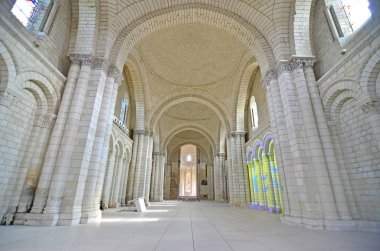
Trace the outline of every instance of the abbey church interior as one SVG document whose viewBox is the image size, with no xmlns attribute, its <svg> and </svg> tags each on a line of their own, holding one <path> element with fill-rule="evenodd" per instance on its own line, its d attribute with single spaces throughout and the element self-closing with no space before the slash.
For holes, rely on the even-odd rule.
<svg viewBox="0 0 380 251">
<path fill-rule="evenodd" d="M 380 250 L 380 67 L 380 1 L 376 0 L 7 0 L 0 3 L 0 249 L 9 250 L 319 250 Z"/>
</svg>

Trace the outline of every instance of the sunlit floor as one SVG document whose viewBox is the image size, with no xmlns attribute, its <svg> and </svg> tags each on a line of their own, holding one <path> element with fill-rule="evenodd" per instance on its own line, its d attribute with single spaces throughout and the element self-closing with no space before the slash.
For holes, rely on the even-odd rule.
<svg viewBox="0 0 380 251">
<path fill-rule="evenodd" d="M 313 250 L 380 250 L 380 239 L 378 234 L 368 233 L 315 231 L 292 227 L 280 223 L 279 216 L 246 208 L 232 208 L 225 204 L 208 202 L 185 202 L 169 201 L 164 203 L 152 203 L 147 213 L 127 212 L 121 208 L 103 211 L 103 219 L 101 223 L 66 227 L 38 227 L 14 226 L 0 227 L 0 250 L 87 250 L 91 251 L 100 250 L 110 251 L 115 250 L 136 250 L 140 251 L 149 250 L 177 251 L 192 250 L 251 250 L 292 250 L 300 250 L 304 251 Z"/>
</svg>

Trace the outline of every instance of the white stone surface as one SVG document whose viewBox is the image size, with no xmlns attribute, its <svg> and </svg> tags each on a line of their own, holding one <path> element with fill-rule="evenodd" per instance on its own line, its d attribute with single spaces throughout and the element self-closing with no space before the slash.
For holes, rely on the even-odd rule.
<svg viewBox="0 0 380 251">
<path fill-rule="evenodd" d="M 380 250 L 380 242 L 377 234 L 353 232 L 335 232 L 312 230 L 288 226 L 280 223 L 280 218 L 267 213 L 245 208 L 233 208 L 224 203 L 167 201 L 163 203 L 152 203 L 145 213 L 127 212 L 122 208 L 103 211 L 103 220 L 98 223 L 68 227 L 36 227 L 16 226 L 0 227 L 0 234 L 1 250 L 13 251 L 18 250 L 78 250 L 82 251 L 113 250 L 136 250 L 140 251 L 161 250 L 165 251 L 188 250 L 204 250 L 210 251 L 233 250 L 261 251 L 272 250 L 297 251 L 309 251 L 348 250 L 375 251 Z"/>
</svg>

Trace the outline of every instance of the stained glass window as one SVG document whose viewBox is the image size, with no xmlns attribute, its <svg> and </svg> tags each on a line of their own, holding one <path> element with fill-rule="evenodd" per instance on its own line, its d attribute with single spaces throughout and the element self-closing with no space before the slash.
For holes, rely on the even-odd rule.
<svg viewBox="0 0 380 251">
<path fill-rule="evenodd" d="M 40 3 L 41 5 L 42 0 L 16 0 L 16 1 L 11 11 L 14 16 L 26 27 L 29 29 L 31 29 L 33 22 L 33 21 L 36 16 L 39 9 Z"/>
<path fill-rule="evenodd" d="M 367 0 L 341 0 L 344 9 L 351 25 L 353 31 L 355 31 L 363 25 L 368 19 L 371 15 L 369 8 L 368 9 L 369 4 Z"/>
</svg>

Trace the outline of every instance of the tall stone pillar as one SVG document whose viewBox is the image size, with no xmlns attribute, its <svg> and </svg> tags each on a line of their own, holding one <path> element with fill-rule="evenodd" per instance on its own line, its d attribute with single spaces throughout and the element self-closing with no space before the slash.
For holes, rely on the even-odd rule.
<svg viewBox="0 0 380 251">
<path fill-rule="evenodd" d="M 97 183 L 99 177 L 101 160 L 103 148 L 104 145 L 107 145 L 108 137 L 106 140 L 106 132 L 109 116 L 110 109 L 112 98 L 112 94 L 114 90 L 114 85 L 115 79 L 113 76 L 111 77 L 107 74 L 103 97 L 98 120 L 98 125 L 96 131 L 90 162 L 83 199 L 82 208 L 81 223 L 85 223 L 89 222 L 94 221 L 100 218 L 101 214 L 99 209 L 99 205 L 100 201 L 95 201 L 96 197 Z M 108 63 L 104 60 L 97 60 L 96 64 L 100 65 L 98 67 L 105 72 L 108 72 Z"/>
<path fill-rule="evenodd" d="M 143 136 L 143 132 L 137 131 L 135 129 L 134 133 L 133 138 L 134 141 L 132 153 L 132 158 L 129 171 L 129 175 L 127 187 L 127 203 L 133 199 L 133 195 L 135 179 L 136 168 L 138 153 L 139 145 L 143 142 L 142 138 Z"/>
<path fill-rule="evenodd" d="M 317 126 L 317 134 L 320 138 L 320 143 L 318 144 L 322 147 L 322 151 L 327 169 L 327 174 L 330 176 L 330 180 L 334 197 L 333 202 L 335 203 L 339 219 L 346 220 L 351 220 L 352 218 L 347 201 L 347 197 L 343 182 L 341 177 L 345 175 L 345 170 L 339 170 L 338 162 L 332 141 L 332 137 L 330 133 L 320 97 L 313 70 L 314 60 L 313 58 L 302 58 L 293 60 L 299 63 L 297 65 L 303 66 L 304 74 L 307 85 L 307 89 L 310 96 L 311 103 L 315 118 L 315 122 Z"/>
<path fill-rule="evenodd" d="M 227 139 L 228 146 L 227 151 L 231 154 L 226 155 L 231 157 L 231 165 L 228 170 L 229 182 L 229 195 L 230 203 L 236 206 L 244 206 L 248 204 L 249 200 L 248 187 L 248 181 L 244 180 L 249 178 L 248 176 L 245 164 L 245 160 L 243 158 L 244 148 L 244 132 L 237 132 L 231 134 Z"/>
<path fill-rule="evenodd" d="M 234 139 L 232 135 L 228 133 L 227 138 L 227 161 L 228 165 L 226 170 L 227 172 L 228 185 L 228 189 L 227 194 L 228 194 L 229 204 L 235 205 L 233 204 L 237 203 L 234 201 L 236 200 L 234 178 L 234 171 L 233 173 L 235 158 L 234 143 Z"/>
<path fill-rule="evenodd" d="M 17 209 L 17 212 L 23 213 L 28 212 L 31 208 L 34 196 L 38 183 L 38 178 L 40 175 L 43 162 L 43 157 L 45 153 L 48 142 L 49 137 L 53 126 L 56 119 L 56 115 L 52 114 L 48 114 L 44 115 L 37 115 L 35 118 L 34 124 L 30 138 L 28 148 L 26 152 L 27 156 L 24 157 L 22 165 L 27 171 L 26 176 L 20 177 L 19 180 L 24 183 L 22 186 L 21 197 L 19 193 L 13 195 L 14 198 L 19 198 Z"/>
<path fill-rule="evenodd" d="M 158 169 L 158 179 L 156 193 L 157 191 L 156 196 L 157 201 L 162 202 L 163 202 L 164 194 L 164 177 L 165 173 L 166 157 L 164 153 L 162 153 L 160 157 L 160 159 Z"/>
<path fill-rule="evenodd" d="M 113 207 L 119 207 L 119 205 L 118 201 L 120 188 L 121 180 L 122 177 L 121 177 L 124 159 L 124 155 L 122 152 L 118 152 L 120 153 L 117 156 L 117 161 L 115 167 L 114 180 L 111 192 L 111 198 L 110 205 Z"/>
<path fill-rule="evenodd" d="M 295 86 L 291 68 L 288 61 L 278 63 L 277 69 L 279 91 L 284 114 L 286 132 L 288 136 L 290 153 L 295 179 L 287 183 L 288 186 L 292 183 L 297 186 L 297 192 L 294 197 L 290 198 L 293 208 L 291 211 L 292 216 L 297 217 L 290 219 L 299 221 L 303 217 L 311 219 L 322 219 L 322 209 L 318 201 L 317 194 L 310 185 L 314 182 L 311 176 L 307 176 L 308 173 L 312 172 L 309 160 L 308 150 L 300 106 L 295 90 Z M 296 203 L 299 205 L 298 211 Z"/>
<path fill-rule="evenodd" d="M 266 91 L 267 101 L 270 117 L 271 128 L 273 133 L 275 151 L 276 151 L 278 159 L 278 164 L 279 176 L 281 184 L 281 190 L 283 201 L 283 216 L 293 216 L 299 214 L 300 210 L 297 201 L 299 201 L 298 194 L 298 190 L 293 163 L 291 157 L 289 142 L 285 121 L 284 113 L 277 78 L 277 72 L 274 70 L 270 70 L 266 75 L 263 82 Z M 294 207 L 290 200 L 294 201 Z M 291 196 L 287 194 L 291 194 Z"/>
<path fill-rule="evenodd" d="M 104 182 L 109 179 L 111 179 L 109 184 L 112 185 L 112 178 L 114 167 L 114 163 L 115 159 L 113 154 L 113 159 L 108 160 L 110 148 L 114 147 L 109 145 L 112 131 L 113 120 L 116 100 L 117 99 L 118 89 L 122 80 L 122 76 L 118 70 L 113 65 L 108 68 L 106 84 L 107 88 L 112 88 L 112 94 L 110 102 L 108 106 L 108 111 L 107 113 L 105 133 L 103 142 L 102 147 L 99 170 L 96 186 L 95 192 L 95 198 L 93 202 L 94 204 L 93 208 L 96 208 L 103 195 L 102 194 L 105 186 Z M 109 166 L 112 167 L 110 175 L 111 176 L 105 179 L 106 171 Z M 107 202 L 109 201 L 109 196 L 110 190 L 108 190 L 108 197 Z M 107 206 L 107 203 L 103 201 Z M 104 112 L 107 107 L 105 107 Z M 113 83 L 113 85 L 110 84 Z"/>
<path fill-rule="evenodd" d="M 139 143 L 138 148 L 136 154 L 137 154 L 136 161 L 136 165 L 134 178 L 133 191 L 133 199 L 140 197 L 144 197 L 145 196 L 144 191 L 145 187 L 146 171 L 146 166 L 147 162 L 146 161 L 148 150 L 148 134 L 147 136 L 144 130 L 140 131 L 135 130 L 135 134 L 136 133 L 140 134 L 138 138 L 139 138 Z M 148 131 L 147 134 L 149 133 Z"/>
<path fill-rule="evenodd" d="M 36 191 L 32 209 L 31 208 L 31 213 L 39 214 L 42 213 L 45 206 L 47 202 L 47 198 L 49 191 L 50 186 L 54 171 L 54 169 L 57 158 L 63 135 L 71 106 L 71 103 L 74 95 L 74 91 L 77 84 L 78 79 L 81 67 L 82 58 L 78 56 L 70 56 L 71 62 L 68 74 L 66 84 L 61 103 L 56 122 L 50 138 L 49 144 L 45 154 L 44 162 Z M 83 72 L 81 77 L 83 78 Z"/>
<path fill-rule="evenodd" d="M 71 155 L 71 162 L 66 158 L 61 160 L 58 157 L 57 164 L 60 160 L 69 162 L 69 169 L 66 177 L 63 194 L 64 194 L 61 204 L 61 210 L 58 225 L 70 225 L 79 223 L 82 212 L 82 205 L 85 188 L 86 180 L 90 180 L 93 185 L 96 181 L 92 177 L 88 177 L 91 158 L 91 154 L 94 145 L 103 99 L 107 73 L 108 63 L 103 59 L 93 59 L 90 79 L 87 83 L 87 89 L 85 93 L 83 106 L 79 122 L 76 129 L 75 141 L 68 139 L 74 147 L 67 150 Z M 78 87 L 81 79 L 81 74 L 78 80 Z M 72 104 L 72 106 L 75 100 L 75 92 Z"/>
<path fill-rule="evenodd" d="M 103 188 L 101 200 L 102 200 L 106 208 L 108 208 L 110 204 L 110 197 L 112 185 L 113 175 L 114 177 L 116 152 L 115 150 L 111 151 L 110 149 L 108 159 L 106 173 L 104 179 L 104 186 Z"/>
<path fill-rule="evenodd" d="M 126 158 L 125 168 L 125 172 L 123 184 L 122 190 L 121 194 L 122 206 L 126 206 L 127 204 L 127 196 L 126 198 L 127 193 L 127 189 L 129 170 L 130 166 L 131 156 L 128 156 L 127 160 Z"/>
<path fill-rule="evenodd" d="M 221 152 L 217 154 L 214 159 L 214 177 L 215 197 L 215 201 L 220 201 L 220 202 L 224 201 L 225 198 L 224 193 L 224 186 L 225 188 L 224 181 L 223 171 L 224 159 L 224 153 Z"/>
<path fill-rule="evenodd" d="M 338 219 L 338 215 L 331 182 L 331 177 L 327 169 L 319 133 L 317 126 L 311 101 L 303 69 L 303 64 L 302 60 L 297 60 L 291 60 L 290 65 L 292 69 L 295 85 L 296 94 L 297 94 L 300 107 L 301 116 L 303 121 L 305 136 L 306 136 L 305 141 L 308 152 L 307 158 L 310 158 L 310 167 L 314 174 L 314 181 L 319 192 L 317 199 L 321 207 L 322 213 L 321 218 L 332 220 Z"/>
<path fill-rule="evenodd" d="M 213 200 L 215 199 L 214 192 L 214 165 L 212 162 L 210 165 L 210 162 L 207 166 L 208 170 L 207 172 L 208 174 L 207 178 L 208 182 L 208 198 L 209 200 Z"/>
<path fill-rule="evenodd" d="M 154 152 L 153 155 L 153 166 L 152 171 L 151 190 L 151 194 L 150 194 L 152 201 L 159 201 L 159 192 L 158 190 L 159 188 L 160 170 L 161 153 L 159 152 Z"/>
<path fill-rule="evenodd" d="M 81 65 L 78 78 L 68 112 L 66 122 L 61 139 L 60 144 L 56 150 L 56 158 L 52 160 L 53 163 L 51 171 L 54 171 L 51 182 L 46 206 L 44 210 L 44 214 L 48 219 L 49 224 L 53 225 L 57 225 L 59 220 L 66 220 L 74 219 L 79 223 L 78 219 L 80 218 L 80 207 L 75 207 L 69 202 L 74 202 L 71 196 L 75 194 L 74 190 L 76 190 L 79 180 L 74 185 L 74 180 L 79 178 L 79 175 L 84 155 L 81 155 L 81 153 L 75 152 L 75 148 L 80 145 L 83 154 L 87 143 L 77 139 L 77 135 L 81 120 L 84 105 L 86 100 L 86 96 L 91 74 L 93 62 L 93 57 L 84 57 L 79 60 L 81 60 Z M 66 180 L 70 169 L 78 169 L 74 173 L 78 174 L 70 177 L 71 182 L 67 184 Z M 60 216 L 61 208 L 64 210 L 73 211 L 64 217 Z M 65 193 L 65 185 L 72 186 L 69 188 L 73 193 L 69 192 Z M 76 166 L 72 165 L 74 158 L 76 161 Z M 85 133 L 80 136 L 87 134 Z"/>
<path fill-rule="evenodd" d="M 148 207 L 149 203 L 150 191 L 152 172 L 152 161 L 153 141 L 153 133 L 149 133 L 148 138 L 148 146 L 146 158 L 146 164 L 145 179 L 144 190 L 145 203 Z"/>
</svg>

